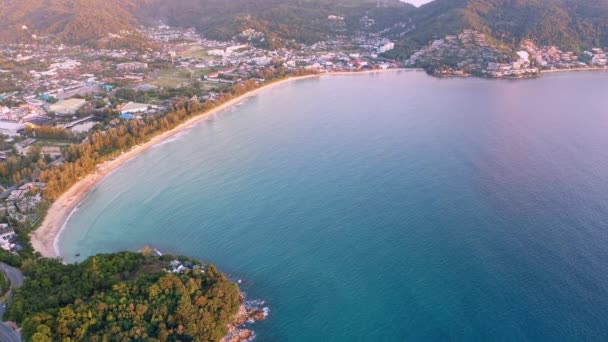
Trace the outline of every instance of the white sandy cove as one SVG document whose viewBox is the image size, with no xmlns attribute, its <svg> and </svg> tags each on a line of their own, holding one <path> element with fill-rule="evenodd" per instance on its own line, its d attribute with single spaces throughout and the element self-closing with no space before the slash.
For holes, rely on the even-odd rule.
<svg viewBox="0 0 608 342">
<path fill-rule="evenodd" d="M 59 257 L 60 255 L 57 244 L 59 236 L 67 221 L 80 202 L 97 183 L 113 171 L 120 167 L 133 158 L 156 145 L 204 120 L 209 117 L 242 101 L 246 98 L 253 96 L 266 89 L 288 82 L 327 75 L 349 75 L 390 71 L 401 71 L 405 69 L 389 69 L 387 70 L 373 70 L 362 72 L 339 72 L 316 75 L 309 75 L 289 78 L 263 86 L 231 100 L 207 112 L 195 116 L 171 130 L 158 134 L 145 143 L 133 147 L 116 158 L 104 162 L 97 166 L 97 170 L 81 179 L 57 199 L 50 207 L 40 227 L 30 234 L 32 247 L 45 257 Z"/>
</svg>

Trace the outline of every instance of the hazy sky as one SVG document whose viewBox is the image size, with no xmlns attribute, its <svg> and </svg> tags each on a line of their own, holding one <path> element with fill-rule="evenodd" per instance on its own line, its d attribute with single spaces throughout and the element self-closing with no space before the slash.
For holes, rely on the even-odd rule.
<svg viewBox="0 0 608 342">
<path fill-rule="evenodd" d="M 405 2 L 411 3 L 417 6 L 422 5 L 422 4 L 430 2 L 432 0 L 401 0 Z"/>
</svg>

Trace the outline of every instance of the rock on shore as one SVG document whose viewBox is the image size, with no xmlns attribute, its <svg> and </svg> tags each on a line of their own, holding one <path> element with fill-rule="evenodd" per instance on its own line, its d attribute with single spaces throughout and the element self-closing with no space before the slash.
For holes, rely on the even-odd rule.
<svg viewBox="0 0 608 342">
<path fill-rule="evenodd" d="M 246 302 L 244 296 L 241 294 L 241 304 L 235 318 L 235 322 L 229 326 L 229 334 L 220 341 L 223 342 L 247 342 L 252 341 L 255 337 L 255 332 L 252 330 L 245 327 L 248 324 L 263 320 L 268 316 L 268 307 L 261 307 L 265 303 L 262 301 L 256 301 Z"/>
</svg>

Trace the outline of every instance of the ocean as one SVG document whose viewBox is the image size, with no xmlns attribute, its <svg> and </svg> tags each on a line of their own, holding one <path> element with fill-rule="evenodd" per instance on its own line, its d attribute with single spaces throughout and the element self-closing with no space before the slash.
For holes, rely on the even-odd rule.
<svg viewBox="0 0 608 342">
<path fill-rule="evenodd" d="M 568 341 L 608 340 L 608 72 L 556 73 L 532 80 L 438 79 L 417 71 L 325 77 L 287 83 L 267 90 L 138 156 L 100 182 L 72 215 L 57 245 L 66 261 L 77 261 L 95 253 L 139 249 L 145 245 L 211 262 L 241 284 L 249 299 L 263 298 L 271 310 L 267 320 L 253 325 L 258 341 L 435 341 L 447 340 Z"/>
</svg>

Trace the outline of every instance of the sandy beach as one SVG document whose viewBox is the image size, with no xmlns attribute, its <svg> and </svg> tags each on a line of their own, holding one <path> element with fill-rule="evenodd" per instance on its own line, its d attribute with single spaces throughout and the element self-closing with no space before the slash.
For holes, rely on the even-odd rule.
<svg viewBox="0 0 608 342">
<path fill-rule="evenodd" d="M 32 247 L 45 257 L 55 258 L 60 256 L 57 246 L 57 241 L 62 230 L 73 211 L 79 205 L 89 192 L 98 182 L 133 158 L 162 142 L 217 113 L 236 105 L 245 99 L 256 95 L 263 90 L 289 82 L 329 75 L 356 75 L 383 72 L 406 71 L 419 71 L 416 69 L 389 69 L 385 70 L 374 70 L 359 72 L 337 72 L 293 77 L 265 85 L 259 88 L 225 103 L 211 110 L 195 116 L 171 130 L 158 134 L 145 143 L 134 147 L 115 158 L 104 162 L 97 166 L 97 170 L 81 179 L 55 201 L 49 209 L 40 227 L 30 234 Z"/>
</svg>

